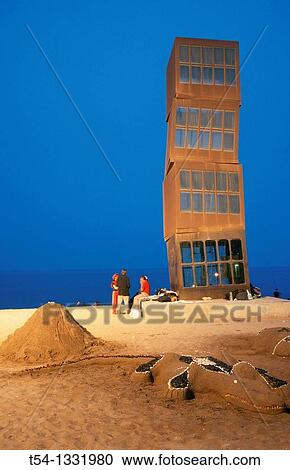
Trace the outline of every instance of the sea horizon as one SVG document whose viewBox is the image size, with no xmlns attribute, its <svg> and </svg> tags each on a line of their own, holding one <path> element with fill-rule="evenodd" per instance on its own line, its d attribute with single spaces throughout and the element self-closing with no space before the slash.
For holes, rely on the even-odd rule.
<svg viewBox="0 0 290 470">
<path fill-rule="evenodd" d="M 119 271 L 112 269 L 72 269 L 14 270 L 0 271 L 0 309 L 27 308 L 33 308 L 49 301 L 55 301 L 65 304 L 74 303 L 78 301 L 88 303 L 111 304 L 111 290 L 110 286 L 112 274 Z M 282 298 L 290 298 L 290 267 L 286 266 L 278 267 L 250 267 L 250 277 L 253 284 L 261 288 L 263 296 L 272 295 L 274 290 L 278 289 Z M 140 275 L 146 274 L 150 281 L 152 292 L 162 287 L 169 288 L 169 279 L 167 267 L 160 268 L 128 268 L 128 272 L 131 282 L 131 290 L 129 294 L 133 295 L 138 291 Z"/>
</svg>

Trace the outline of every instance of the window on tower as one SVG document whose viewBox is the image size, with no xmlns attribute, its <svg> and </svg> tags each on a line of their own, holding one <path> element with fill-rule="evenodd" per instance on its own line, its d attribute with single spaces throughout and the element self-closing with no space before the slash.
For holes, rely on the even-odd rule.
<svg viewBox="0 0 290 470">
<path fill-rule="evenodd" d="M 185 145 L 185 134 L 186 130 L 183 128 L 176 128 L 175 137 L 175 146 L 178 147 L 184 147 Z"/>
<path fill-rule="evenodd" d="M 191 69 L 191 74 L 192 74 L 191 78 L 191 82 L 194 84 L 200 84 L 201 82 L 201 67 L 197 66 L 192 66 Z"/>
<path fill-rule="evenodd" d="M 198 149 L 220 151 L 233 151 L 235 143 L 234 135 L 235 123 L 235 111 L 227 111 L 207 109 L 201 109 L 183 106 L 176 108 L 176 116 L 175 120 L 176 124 L 175 147 L 186 147 L 192 149 Z"/>
<path fill-rule="evenodd" d="M 236 86 L 236 53 L 234 48 L 199 46 L 180 45 L 179 50 L 180 75 L 179 79 L 181 83 L 187 83 L 209 85 Z"/>
<path fill-rule="evenodd" d="M 183 281 L 183 286 L 189 288 L 196 287 L 225 285 L 238 284 L 244 284 L 245 280 L 242 247 L 242 243 L 240 239 L 219 239 L 217 240 L 195 240 L 192 242 L 188 240 L 180 242 L 180 259 Z"/>
<path fill-rule="evenodd" d="M 190 189 L 191 185 L 190 180 L 190 171 L 186 170 L 181 170 L 180 173 L 180 188 L 183 189 Z"/>
<path fill-rule="evenodd" d="M 180 82 L 183 83 L 189 83 L 189 67 L 187 66 L 181 65 L 180 68 Z"/>
<path fill-rule="evenodd" d="M 196 212 L 203 212 L 203 194 L 200 192 L 194 192 L 193 195 L 193 211 Z"/>
<path fill-rule="evenodd" d="M 187 212 L 191 211 L 191 193 L 189 192 L 181 192 L 180 195 L 180 210 L 183 212 Z"/>
<path fill-rule="evenodd" d="M 227 213 L 228 211 L 228 199 L 227 195 L 223 194 L 217 194 L 217 212 L 220 213 Z"/>
<path fill-rule="evenodd" d="M 183 212 L 190 212 L 199 213 L 204 212 L 209 214 L 212 213 L 225 214 L 229 213 L 238 215 L 240 212 L 239 176 L 238 172 L 226 172 L 202 171 L 196 170 L 192 171 L 188 170 L 180 170 L 180 210 Z"/>
</svg>

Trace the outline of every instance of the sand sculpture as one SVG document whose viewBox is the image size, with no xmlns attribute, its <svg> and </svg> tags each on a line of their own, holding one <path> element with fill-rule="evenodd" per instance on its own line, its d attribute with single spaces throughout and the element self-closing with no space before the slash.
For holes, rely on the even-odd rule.
<svg viewBox="0 0 290 470">
<path fill-rule="evenodd" d="M 254 349 L 257 353 L 271 353 L 271 354 L 283 357 L 290 357 L 290 328 L 284 327 L 278 327 L 276 328 L 269 328 L 261 330 L 256 337 L 253 345 Z"/>
<path fill-rule="evenodd" d="M 170 353 L 139 366 L 132 375 L 134 379 L 150 381 L 159 386 L 166 397 L 183 399 L 192 398 L 199 394 L 212 393 L 221 397 L 236 407 L 256 412 L 274 414 L 282 412 L 290 408 L 290 386 L 287 382 L 272 376 L 264 369 L 256 368 L 248 362 L 240 362 L 230 365 L 210 356 L 204 357 L 182 356 Z"/>
<path fill-rule="evenodd" d="M 278 356 L 285 357 L 290 357 L 290 335 L 280 340 L 276 345 L 273 351 L 273 354 Z"/>
<path fill-rule="evenodd" d="M 212 392 L 217 394 L 236 407 L 256 412 L 272 414 L 280 413 L 290 407 L 290 388 L 287 382 L 272 376 L 264 369 L 255 368 L 252 364 L 243 361 L 233 365 L 231 369 L 227 370 L 222 370 L 218 365 L 210 369 L 203 365 L 193 362 L 189 372 L 189 379 L 190 385 L 195 393 L 208 393 Z"/>
<path fill-rule="evenodd" d="M 179 398 L 184 399 L 189 398 L 193 398 L 193 394 L 188 385 L 188 372 L 189 364 L 186 359 L 186 355 L 184 357 L 174 353 L 169 353 L 141 365 L 136 369 L 136 373 L 132 376 L 136 380 L 144 382 L 153 382 L 157 385 L 162 387 L 165 395 L 168 398 Z"/>
<path fill-rule="evenodd" d="M 95 337 L 79 324 L 65 307 L 58 303 L 50 302 L 38 308 L 22 327 L 18 329 L 3 342 L 0 347 L 0 362 L 6 361 L 30 364 L 58 364 L 68 361 L 83 358 L 91 354 L 96 350 L 99 352 L 107 351 L 113 347 L 113 345 Z"/>
</svg>

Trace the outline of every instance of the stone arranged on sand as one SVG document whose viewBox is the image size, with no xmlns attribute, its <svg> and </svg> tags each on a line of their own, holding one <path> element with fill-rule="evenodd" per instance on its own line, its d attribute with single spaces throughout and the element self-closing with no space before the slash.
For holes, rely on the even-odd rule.
<svg viewBox="0 0 290 470">
<path fill-rule="evenodd" d="M 145 363 L 140 364 L 136 369 L 136 370 L 132 377 L 135 380 L 139 382 L 148 383 L 146 382 L 152 383 L 153 379 L 151 372 L 152 368 L 155 366 L 158 361 L 160 361 L 163 356 L 159 357 L 157 357 Z"/>
<path fill-rule="evenodd" d="M 154 382 L 156 385 L 160 386 L 164 394 L 168 398 L 178 398 L 183 399 L 192 398 L 192 393 L 188 386 L 188 370 L 189 364 L 186 360 L 182 361 L 182 357 L 180 355 L 173 353 L 167 353 L 166 355 L 162 355 L 142 364 L 136 368 L 135 372 L 132 376 L 133 380 L 136 381 L 146 383 L 150 383 Z M 189 356 L 184 356 L 185 358 Z"/>
<path fill-rule="evenodd" d="M 264 369 L 255 368 L 252 364 L 244 361 L 236 363 L 232 366 L 210 356 L 204 357 L 182 356 L 171 353 L 163 356 L 155 362 L 151 361 L 136 369 L 134 375 L 141 374 L 145 370 L 150 376 L 152 382 L 160 387 L 167 398 L 192 398 L 198 394 L 212 393 L 221 397 L 236 407 L 256 412 L 274 414 L 290 409 L 290 386 L 287 382 L 272 376 Z"/>
<path fill-rule="evenodd" d="M 72 360 L 77 360 L 90 354 L 94 351 L 103 352 L 109 349 L 111 345 L 100 339 L 96 338 L 78 323 L 64 306 L 58 303 L 50 302 L 38 308 L 22 327 L 18 329 L 3 342 L 0 347 L 0 361 L 7 361 L 31 364 L 58 364 Z"/>
<path fill-rule="evenodd" d="M 290 328 L 284 327 L 278 327 L 274 328 L 269 328 L 261 330 L 256 337 L 253 346 L 254 350 L 258 353 L 263 353 L 267 352 L 271 354 L 286 357 L 290 357 Z"/>
</svg>

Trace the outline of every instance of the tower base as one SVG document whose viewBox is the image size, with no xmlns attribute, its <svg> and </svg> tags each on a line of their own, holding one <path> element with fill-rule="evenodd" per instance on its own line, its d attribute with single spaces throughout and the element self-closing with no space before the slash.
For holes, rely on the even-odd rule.
<svg viewBox="0 0 290 470">
<path fill-rule="evenodd" d="M 225 232 L 196 232 L 177 234 L 166 240 L 170 282 L 171 289 L 179 293 L 180 299 L 189 300 L 199 300 L 204 297 L 223 298 L 232 291 L 249 289 L 250 284 L 249 279 L 244 231 L 229 231 Z"/>
</svg>

